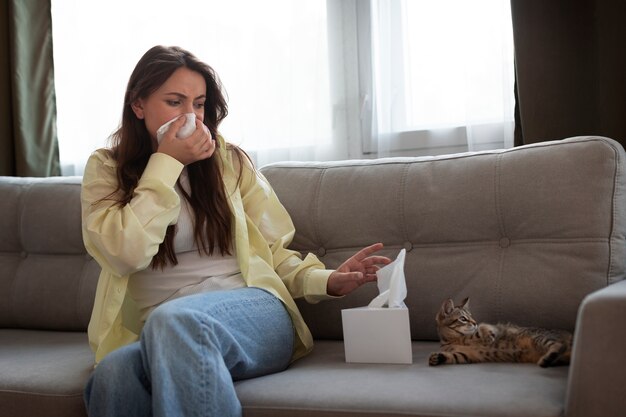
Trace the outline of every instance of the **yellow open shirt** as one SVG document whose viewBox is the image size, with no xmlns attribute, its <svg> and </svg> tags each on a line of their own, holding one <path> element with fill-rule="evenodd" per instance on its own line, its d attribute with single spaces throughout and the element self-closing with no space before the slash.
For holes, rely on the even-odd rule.
<svg viewBox="0 0 626 417">
<path fill-rule="evenodd" d="M 93 153 L 86 165 L 81 192 L 83 238 L 86 249 L 102 268 L 97 287 L 93 311 L 88 329 L 89 340 L 97 362 L 110 352 L 126 344 L 136 341 L 141 328 L 138 311 L 127 292 L 127 286 L 130 275 L 149 266 L 164 238 L 167 226 L 177 222 L 180 209 L 180 200 L 174 186 L 183 168 L 182 164 L 170 156 L 160 153 L 152 155 L 137 185 L 131 202 L 121 208 L 114 200 L 99 201 L 117 188 L 116 164 L 108 150 L 101 149 Z M 218 147 L 213 156 L 222 160 L 223 178 L 235 222 L 235 243 L 238 262 L 247 286 L 265 289 L 283 301 L 289 312 L 296 331 L 296 339 L 293 360 L 300 358 L 312 349 L 313 339 L 293 299 L 301 297 L 313 303 L 330 298 L 326 293 L 327 280 L 331 272 L 314 255 L 309 254 L 303 259 L 298 252 L 287 249 L 295 231 L 292 221 L 265 178 L 248 164 L 244 164 L 241 184 L 237 185 L 238 171 L 238 160 L 233 151 L 227 149 L 223 138 L 218 137 Z"/>
</svg>

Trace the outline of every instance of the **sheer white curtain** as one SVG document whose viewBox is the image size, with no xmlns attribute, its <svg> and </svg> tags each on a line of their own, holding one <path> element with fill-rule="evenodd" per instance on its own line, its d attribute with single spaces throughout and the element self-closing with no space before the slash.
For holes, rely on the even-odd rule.
<svg viewBox="0 0 626 417">
<path fill-rule="evenodd" d="M 513 145 L 514 113 L 513 85 L 514 81 L 512 27 L 509 0 L 373 0 L 369 3 L 371 18 L 371 59 L 373 70 L 371 90 L 364 93 L 364 105 L 371 101 L 371 111 L 366 119 L 372 126 L 370 150 L 378 156 L 445 153 L 509 147 Z"/>
<path fill-rule="evenodd" d="M 221 127 L 221 134 L 250 153 L 258 165 L 284 160 L 326 160 L 384 156 L 433 154 L 513 146 L 513 49 L 509 0 L 264 0 L 185 0 L 175 4 L 164 0 L 111 0 L 104 2 L 77 0 L 52 0 L 52 15 L 60 155 L 64 174 L 82 174 L 85 161 L 93 150 L 106 145 L 106 140 L 119 124 L 125 87 L 133 67 L 144 52 L 156 44 L 183 46 L 214 67 L 224 83 L 231 111 Z"/>
<path fill-rule="evenodd" d="M 189 50 L 214 68 L 221 77 L 229 99 L 229 115 L 221 125 L 221 132 L 228 140 L 241 146 L 254 157 L 259 165 L 285 159 L 341 159 L 347 157 L 345 131 L 339 131 L 333 121 L 333 108 L 330 87 L 327 8 L 325 1 L 258 0 L 189 0 L 178 2 L 159 0 L 111 0 L 104 2 L 77 0 L 52 0 L 53 31 L 60 153 L 64 174 L 82 174 L 85 161 L 93 150 L 106 144 L 106 140 L 119 124 L 125 87 L 133 67 L 144 52 L 155 44 L 177 45 Z"/>
</svg>

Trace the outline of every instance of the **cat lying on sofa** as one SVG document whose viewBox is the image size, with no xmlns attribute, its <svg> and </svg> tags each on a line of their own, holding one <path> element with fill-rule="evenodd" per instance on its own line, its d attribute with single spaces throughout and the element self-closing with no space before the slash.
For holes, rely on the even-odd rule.
<svg viewBox="0 0 626 417">
<path fill-rule="evenodd" d="M 454 364 L 489 362 L 518 362 L 537 363 L 540 367 L 545 367 L 569 364 L 572 347 L 572 333 L 562 330 L 551 330 L 533 327 L 522 327 L 512 324 L 495 324 L 477 323 L 473 318 L 469 309 L 469 298 L 465 298 L 460 305 L 455 306 L 452 300 L 448 299 L 444 301 L 436 317 L 441 344 L 441 351 L 432 353 L 429 358 L 429 365 Z"/>
</svg>

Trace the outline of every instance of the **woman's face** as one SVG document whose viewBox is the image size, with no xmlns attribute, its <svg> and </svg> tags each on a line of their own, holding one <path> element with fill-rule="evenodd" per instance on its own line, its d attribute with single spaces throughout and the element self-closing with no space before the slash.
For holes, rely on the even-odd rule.
<svg viewBox="0 0 626 417">
<path fill-rule="evenodd" d="M 206 83 L 204 78 L 200 73 L 193 71 L 186 67 L 180 67 L 159 88 L 146 98 L 136 100 L 132 105 L 132 109 L 137 117 L 144 120 L 147 129 L 152 138 L 156 141 L 156 132 L 159 127 L 178 116 L 187 113 L 195 113 L 197 119 L 204 121 L 204 107 L 206 99 Z"/>
</svg>

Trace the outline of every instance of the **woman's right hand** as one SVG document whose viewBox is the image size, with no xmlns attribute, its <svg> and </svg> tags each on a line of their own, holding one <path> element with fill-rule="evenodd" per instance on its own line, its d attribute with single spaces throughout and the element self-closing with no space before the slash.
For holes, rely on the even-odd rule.
<svg viewBox="0 0 626 417">
<path fill-rule="evenodd" d="M 171 124 L 158 147 L 157 151 L 171 156 L 183 164 L 187 165 L 197 161 L 209 158 L 213 155 L 216 147 L 216 143 L 207 127 L 198 119 L 196 119 L 196 130 L 188 137 L 184 139 L 180 139 L 176 137 L 176 133 L 185 124 L 185 115 L 178 118 L 175 122 Z"/>
</svg>

